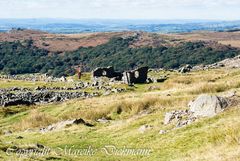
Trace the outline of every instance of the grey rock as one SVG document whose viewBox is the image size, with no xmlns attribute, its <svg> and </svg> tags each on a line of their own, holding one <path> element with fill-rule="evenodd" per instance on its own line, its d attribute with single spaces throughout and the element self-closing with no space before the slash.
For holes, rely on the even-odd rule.
<svg viewBox="0 0 240 161">
<path fill-rule="evenodd" d="M 190 102 L 189 105 L 190 111 L 193 112 L 194 116 L 210 117 L 214 116 L 219 113 L 223 111 L 227 106 L 228 108 L 228 102 L 225 98 L 216 96 L 206 95 L 201 95 L 195 100 Z"/>
<path fill-rule="evenodd" d="M 166 125 L 171 123 L 174 119 L 177 122 L 176 127 L 179 128 L 192 123 L 197 119 L 193 114 L 191 111 L 187 110 L 177 110 L 179 111 L 174 111 L 166 113 L 165 116 L 164 124 Z"/>
<path fill-rule="evenodd" d="M 236 94 L 238 93 L 235 91 L 230 91 L 225 97 L 229 98 L 237 96 Z"/>
<path fill-rule="evenodd" d="M 175 117 L 174 113 L 170 112 L 169 112 L 165 114 L 164 123 L 166 125 L 170 123 Z"/>
<path fill-rule="evenodd" d="M 178 122 L 176 126 L 178 128 L 182 127 L 188 124 L 188 120 L 183 120 L 185 121 L 178 121 Z"/>
</svg>

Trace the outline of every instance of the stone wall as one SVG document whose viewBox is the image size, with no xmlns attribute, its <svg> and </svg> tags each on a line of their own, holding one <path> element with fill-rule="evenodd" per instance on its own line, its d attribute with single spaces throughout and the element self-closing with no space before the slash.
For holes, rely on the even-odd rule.
<svg viewBox="0 0 240 161">
<path fill-rule="evenodd" d="M 47 76 L 47 74 L 27 74 L 23 75 L 0 75 L 0 79 L 13 80 L 31 81 L 34 82 L 40 81 L 51 82 L 67 82 L 66 77 L 57 78 L 52 76 Z"/>
</svg>

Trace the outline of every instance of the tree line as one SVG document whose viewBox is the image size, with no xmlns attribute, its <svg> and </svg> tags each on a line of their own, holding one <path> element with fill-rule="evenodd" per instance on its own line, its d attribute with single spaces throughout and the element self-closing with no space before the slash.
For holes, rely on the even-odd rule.
<svg viewBox="0 0 240 161">
<path fill-rule="evenodd" d="M 229 46 L 219 49 L 215 47 L 212 47 L 205 42 L 201 41 L 197 42 L 184 42 L 176 46 L 166 47 L 167 46 L 162 46 L 155 48 L 151 47 L 131 48 L 128 46 L 133 40 L 133 38 L 124 38 L 116 37 L 111 39 L 108 43 L 93 47 L 82 47 L 75 51 L 59 55 L 58 53 L 49 54 L 47 50 L 35 47 L 32 40 L 9 42 L 4 42 L 0 43 L 0 72 L 7 74 L 45 73 L 58 77 L 63 76 L 73 75 L 75 72 L 74 66 L 82 64 L 84 65 L 84 71 L 90 71 L 97 67 L 113 66 L 116 70 L 121 71 L 132 69 L 141 66 L 147 66 L 151 68 L 163 68 L 170 69 L 178 68 L 185 64 L 197 65 L 200 64 L 211 64 L 221 60 L 239 55 L 240 53 L 238 49 Z"/>
</svg>

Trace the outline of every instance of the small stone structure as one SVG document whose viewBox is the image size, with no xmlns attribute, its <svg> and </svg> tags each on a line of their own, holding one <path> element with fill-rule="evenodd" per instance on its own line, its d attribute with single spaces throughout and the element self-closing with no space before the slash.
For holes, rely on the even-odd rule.
<svg viewBox="0 0 240 161">
<path fill-rule="evenodd" d="M 130 71 L 127 71 L 123 73 L 117 72 L 115 72 L 113 67 L 109 66 L 111 67 L 103 68 L 96 68 L 93 72 L 93 78 L 105 77 L 110 78 L 115 78 L 115 80 L 119 81 L 123 81 L 125 83 L 129 85 L 131 85 L 135 83 L 145 83 L 147 82 L 148 74 L 148 67 L 144 67 L 138 68 L 134 70 Z"/>
<path fill-rule="evenodd" d="M 123 81 L 127 84 L 131 85 L 135 83 L 146 83 L 148 76 L 148 67 L 143 67 L 130 71 L 124 72 L 123 75 Z"/>
<path fill-rule="evenodd" d="M 113 67 L 110 66 L 106 68 L 96 68 L 93 72 L 93 77 L 105 77 L 112 78 L 116 78 L 116 80 L 121 80 L 122 78 L 122 73 L 118 72 L 115 72 Z"/>
</svg>

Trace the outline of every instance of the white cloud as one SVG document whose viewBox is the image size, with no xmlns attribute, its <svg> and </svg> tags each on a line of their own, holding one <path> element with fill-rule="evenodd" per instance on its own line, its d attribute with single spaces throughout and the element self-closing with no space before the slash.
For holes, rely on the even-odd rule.
<svg viewBox="0 0 240 161">
<path fill-rule="evenodd" d="M 205 18 L 206 19 L 236 19 L 240 18 L 236 15 L 240 15 L 240 11 L 238 11 L 240 7 L 240 0 L 0 0 L 0 17 L 3 18 L 14 17 L 18 18 L 22 17 L 26 18 L 35 17 L 48 17 L 79 18 L 134 18 L 145 19 L 153 18 L 164 19 L 177 19 L 181 18 L 184 19 L 188 18 L 201 19 Z"/>
</svg>

